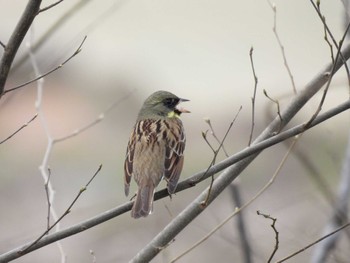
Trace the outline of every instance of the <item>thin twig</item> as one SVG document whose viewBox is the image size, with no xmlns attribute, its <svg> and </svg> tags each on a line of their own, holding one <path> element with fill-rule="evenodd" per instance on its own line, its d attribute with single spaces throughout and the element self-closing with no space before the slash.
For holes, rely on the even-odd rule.
<svg viewBox="0 0 350 263">
<path fill-rule="evenodd" d="M 37 118 L 38 114 L 35 114 L 33 117 L 19 128 L 5 139 L 1 141 L 0 142 L 1 145 L 3 143 L 10 139 L 23 129 L 26 127 L 33 121 Z"/>
<path fill-rule="evenodd" d="M 329 47 L 330 49 L 331 59 L 334 64 L 334 54 L 333 47 L 331 43 L 328 38 L 327 28 L 328 27 L 324 26 L 324 39 Z M 322 18 L 324 25 L 326 24 L 326 20 L 325 16 L 322 16 Z"/>
<path fill-rule="evenodd" d="M 284 65 L 287 71 L 291 81 L 294 94 L 298 93 L 297 92 L 296 87 L 294 80 L 294 78 L 290 69 L 286 56 L 284 47 L 281 40 L 280 39 L 277 30 L 277 10 L 276 5 L 270 2 L 270 0 L 268 0 L 268 2 L 274 14 L 274 20 L 273 31 L 279 46 L 281 51 L 284 63 Z"/>
<path fill-rule="evenodd" d="M 273 250 L 268 260 L 266 261 L 269 263 L 271 262 L 273 258 L 279 247 L 279 233 L 276 228 L 275 224 L 276 224 L 277 219 L 272 217 L 269 215 L 262 213 L 261 213 L 258 209 L 257 214 L 262 216 L 268 219 L 272 220 L 272 222 L 271 226 L 275 234 L 275 245 Z"/>
<path fill-rule="evenodd" d="M 221 142 L 215 132 L 210 119 L 205 119 L 205 121 L 208 125 L 209 126 L 211 135 L 212 135 L 219 145 L 221 144 Z M 228 154 L 224 146 L 225 145 L 222 145 L 222 149 L 224 153 L 226 156 L 227 158 L 228 156 Z M 242 108 L 241 106 L 240 111 Z"/>
<path fill-rule="evenodd" d="M 216 151 L 209 141 L 207 135 L 209 130 L 204 131 L 206 132 L 201 131 L 203 132 L 201 133 L 203 138 L 214 154 L 215 154 L 215 150 Z M 204 120 L 207 122 L 208 119 Z"/>
<path fill-rule="evenodd" d="M 279 101 L 276 99 L 271 98 L 267 93 L 268 92 L 264 89 L 263 88 L 263 92 L 266 97 L 274 103 L 276 104 L 277 108 L 277 113 L 280 120 L 280 128 L 279 128 L 277 133 L 279 133 L 280 132 L 282 127 L 281 127 L 283 120 L 281 115 Z"/>
<path fill-rule="evenodd" d="M 60 69 L 73 58 L 81 52 L 82 48 L 83 45 L 87 37 L 88 36 L 85 36 L 80 44 L 73 54 L 69 57 L 62 63 L 54 68 L 43 74 L 29 81 L 15 87 L 5 90 L 3 94 L 19 89 L 32 83 L 39 80 L 56 71 Z"/>
<path fill-rule="evenodd" d="M 242 206 L 238 208 L 237 207 L 233 213 L 232 213 L 206 235 L 198 241 L 185 251 L 183 252 L 175 258 L 170 261 L 172 263 L 180 259 L 181 258 L 208 239 L 216 232 L 221 228 L 230 220 L 235 216 L 252 204 L 255 200 L 259 197 L 273 184 L 275 180 L 290 154 L 294 148 L 295 145 L 299 138 L 299 136 L 296 136 L 289 148 L 273 175 L 267 183 L 246 203 Z"/>
<path fill-rule="evenodd" d="M 114 102 L 101 113 L 97 116 L 98 117 L 85 125 L 64 136 L 57 138 L 52 141 L 55 143 L 60 142 L 71 138 L 76 136 L 82 133 L 102 121 L 107 114 L 116 107 L 120 105 L 120 103 L 121 103 L 130 97 L 135 91 L 135 90 L 136 89 L 132 90 L 124 96 L 120 98 L 116 101 Z"/>
<path fill-rule="evenodd" d="M 250 146 L 252 141 L 254 129 L 255 123 L 255 103 L 257 88 L 258 83 L 258 79 L 256 75 L 255 70 L 253 58 L 253 47 L 251 47 L 249 54 L 250 58 L 250 62 L 254 79 L 254 86 L 253 97 L 251 98 L 252 104 L 252 117 L 251 130 L 249 138 L 248 146 Z"/>
<path fill-rule="evenodd" d="M 48 169 L 48 175 L 47 180 L 44 185 L 46 194 L 48 208 L 47 206 L 47 228 L 49 231 L 50 225 L 50 218 L 51 210 L 50 193 L 49 188 L 48 186 L 50 181 L 51 175 L 51 170 L 48 166 L 47 171 Z"/>
<path fill-rule="evenodd" d="M 60 0 L 44 8 L 41 8 L 38 12 L 38 14 L 42 12 L 46 11 L 54 7 L 64 1 L 65 0 Z"/>
<path fill-rule="evenodd" d="M 5 50 L 6 46 L 2 41 L 1 42 L 0 40 L 0 44 Z"/>
<path fill-rule="evenodd" d="M 350 222 L 347 223 L 333 231 L 326 235 L 325 235 L 322 237 L 313 242 L 297 251 L 275 262 L 276 263 L 280 263 L 284 262 L 289 259 L 303 252 L 313 246 L 325 239 L 348 227 L 350 226 Z"/>
</svg>

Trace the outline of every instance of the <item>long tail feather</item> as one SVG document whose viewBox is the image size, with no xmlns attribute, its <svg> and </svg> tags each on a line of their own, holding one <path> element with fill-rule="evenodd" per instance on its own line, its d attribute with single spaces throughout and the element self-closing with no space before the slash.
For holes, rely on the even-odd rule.
<svg viewBox="0 0 350 263">
<path fill-rule="evenodd" d="M 135 201 L 132 208 L 131 215 L 134 218 L 146 217 L 152 212 L 153 206 L 153 202 L 154 186 L 152 185 L 148 185 L 140 187 L 139 187 Z"/>
</svg>

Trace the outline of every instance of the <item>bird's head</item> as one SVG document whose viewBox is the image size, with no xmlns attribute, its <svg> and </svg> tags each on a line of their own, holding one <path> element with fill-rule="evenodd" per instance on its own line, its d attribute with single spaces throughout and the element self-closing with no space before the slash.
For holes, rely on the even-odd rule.
<svg viewBox="0 0 350 263">
<path fill-rule="evenodd" d="M 145 101 L 139 113 L 139 119 L 150 118 L 170 118 L 179 117 L 181 113 L 189 113 L 189 111 L 183 108 L 178 107 L 178 103 L 188 101 L 187 99 L 182 99 L 171 93 L 166 91 L 157 91 L 149 96 Z"/>
</svg>

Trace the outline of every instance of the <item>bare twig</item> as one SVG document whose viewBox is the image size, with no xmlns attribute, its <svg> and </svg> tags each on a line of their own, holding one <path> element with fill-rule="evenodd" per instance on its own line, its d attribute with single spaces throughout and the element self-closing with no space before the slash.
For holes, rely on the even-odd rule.
<svg viewBox="0 0 350 263">
<path fill-rule="evenodd" d="M 201 131 L 203 132 L 201 133 L 203 138 L 214 154 L 215 154 L 215 150 L 214 148 L 209 141 L 207 135 L 209 130 L 204 131 L 206 132 Z M 207 120 L 210 120 L 208 119 L 204 120 L 207 122 Z"/>
<path fill-rule="evenodd" d="M 3 92 L 3 94 L 19 89 L 27 85 L 39 80 L 56 71 L 60 69 L 73 58 L 81 52 L 82 48 L 83 45 L 87 37 L 88 36 L 85 36 L 80 44 L 73 54 L 69 57 L 62 63 L 54 68 L 43 74 L 29 81 L 17 86 L 13 88 L 8 89 Z"/>
<path fill-rule="evenodd" d="M 248 146 L 252 145 L 251 144 L 254 130 L 255 122 L 255 103 L 257 88 L 258 83 L 258 79 L 256 75 L 255 70 L 253 58 L 253 47 L 251 47 L 249 55 L 250 55 L 250 61 L 252 69 L 253 76 L 254 78 L 254 86 L 253 97 L 251 98 L 252 102 L 252 119 L 251 130 L 249 138 Z"/>
<path fill-rule="evenodd" d="M 271 262 L 273 258 L 279 247 L 279 233 L 276 228 L 275 224 L 276 224 L 277 219 L 272 217 L 269 215 L 262 213 L 259 211 L 257 211 L 257 214 L 262 216 L 268 219 L 272 220 L 272 222 L 271 226 L 275 234 L 275 245 L 273 250 L 268 260 L 266 261 L 269 263 Z"/>
<path fill-rule="evenodd" d="M 280 125 L 281 125 L 277 132 L 278 133 L 279 133 L 282 127 L 283 120 L 281 115 L 279 101 L 276 99 L 271 98 L 267 93 L 267 92 L 264 88 L 263 92 L 266 97 L 274 103 L 276 104 L 277 108 L 277 113 L 280 120 Z"/>
<path fill-rule="evenodd" d="M 274 20 L 273 31 L 279 46 L 280 47 L 284 63 L 284 65 L 287 71 L 291 81 L 294 94 L 298 93 L 297 92 L 293 76 L 289 66 L 288 63 L 286 56 L 284 47 L 279 37 L 277 30 L 277 10 L 276 5 L 270 2 L 270 0 L 268 0 L 268 4 L 269 4 L 274 14 Z"/>
<path fill-rule="evenodd" d="M 51 170 L 48 166 L 48 174 L 47 181 L 45 183 L 44 188 L 45 186 L 45 190 L 47 201 L 47 206 L 48 204 L 47 211 L 48 211 L 47 216 L 47 227 L 48 231 L 50 228 L 50 220 L 51 208 L 50 193 L 49 188 L 49 184 L 51 176 Z"/>
<path fill-rule="evenodd" d="M 329 47 L 330 49 L 331 59 L 333 62 L 334 64 L 334 54 L 333 47 L 328 38 L 327 28 L 328 27 L 324 26 L 324 39 Z M 325 16 L 322 16 L 322 18 L 324 25 L 326 24 L 326 20 Z"/>
<path fill-rule="evenodd" d="M 18 49 L 22 42 L 39 9 L 40 8 L 41 0 L 30 0 L 27 5 L 21 17 L 8 42 L 5 47 L 5 51 L 0 61 L 0 97 L 2 96 L 7 78 L 13 61 Z"/>
<path fill-rule="evenodd" d="M 0 145 L 1 144 L 5 142 L 10 139 L 23 129 L 28 126 L 31 122 L 35 120 L 38 115 L 39 114 L 35 114 L 31 119 L 24 124 L 14 132 L 6 138 L 4 140 L 0 141 Z"/>
<path fill-rule="evenodd" d="M 325 239 L 326 239 L 344 229 L 350 226 L 350 222 L 347 223 L 333 231 L 326 235 L 325 235 L 319 239 L 313 242 L 299 250 L 275 262 L 276 263 L 280 263 L 284 262 L 289 259 L 303 252 L 313 246 Z"/>
<path fill-rule="evenodd" d="M 0 42 L 0 46 L 2 46 L 5 50 L 6 46 L 1 40 Z"/>
<path fill-rule="evenodd" d="M 40 13 L 46 11 L 54 7 L 64 1 L 65 0 L 60 0 L 44 8 L 42 8 L 37 12 Z"/>
<path fill-rule="evenodd" d="M 209 118 L 207 119 L 205 119 L 205 121 L 208 125 L 209 126 L 211 134 L 220 146 L 221 142 L 216 134 Z M 226 156 L 227 158 L 228 156 L 228 154 L 226 150 L 224 145 L 222 145 L 222 149 L 224 153 Z M 241 107 L 240 107 L 239 111 L 243 108 Z M 237 118 L 237 115 L 236 116 Z"/>
<path fill-rule="evenodd" d="M 20 251 L 19 253 L 25 253 L 36 244 L 46 235 L 50 232 L 49 231 L 53 229 L 64 217 L 70 213 L 72 208 L 82 194 L 82 193 L 86 191 L 89 185 L 94 179 L 100 171 L 102 167 L 102 163 L 98 168 L 94 174 L 89 180 L 84 187 L 81 188 L 76 196 L 68 207 L 62 215 L 57 219 L 55 223 L 51 226 L 44 232 L 34 241 L 27 247 Z"/>
<path fill-rule="evenodd" d="M 101 113 L 97 116 L 97 118 L 86 124 L 86 125 L 76 129 L 73 132 L 61 137 L 57 138 L 52 141 L 55 143 L 60 142 L 71 138 L 76 136 L 82 133 L 90 128 L 94 126 L 103 120 L 106 115 L 112 110 L 118 106 L 124 101 L 130 97 L 135 91 L 136 90 L 132 90 L 124 96 L 120 98 L 116 101 L 114 102 Z"/>
</svg>

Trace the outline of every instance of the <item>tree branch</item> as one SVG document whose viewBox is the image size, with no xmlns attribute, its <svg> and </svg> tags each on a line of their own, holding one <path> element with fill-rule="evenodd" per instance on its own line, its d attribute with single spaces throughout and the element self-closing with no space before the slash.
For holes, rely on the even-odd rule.
<svg viewBox="0 0 350 263">
<path fill-rule="evenodd" d="M 4 88 L 11 66 L 18 49 L 24 38 L 34 19 L 38 13 L 41 4 L 41 0 L 30 0 L 27 5 L 22 15 L 5 48 L 4 53 L 0 61 L 0 99 L 3 93 Z"/>
</svg>

